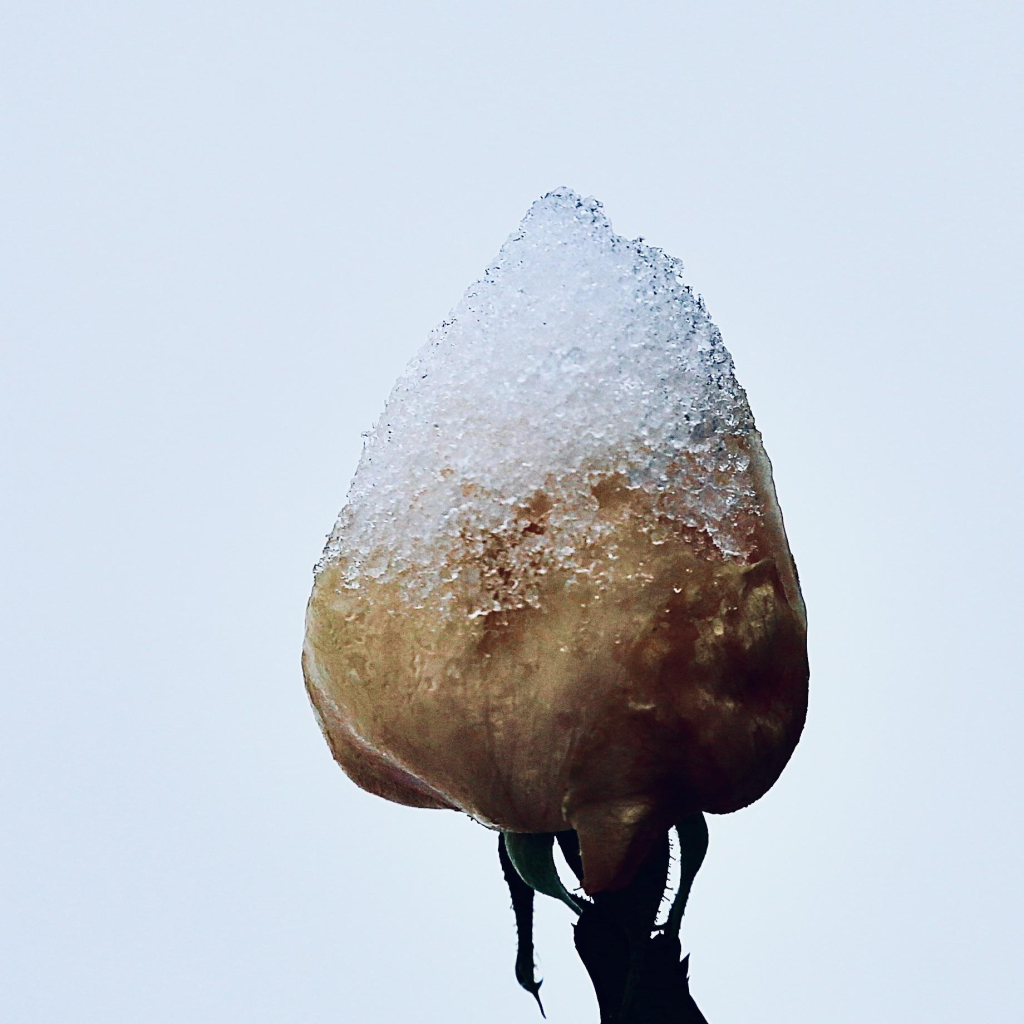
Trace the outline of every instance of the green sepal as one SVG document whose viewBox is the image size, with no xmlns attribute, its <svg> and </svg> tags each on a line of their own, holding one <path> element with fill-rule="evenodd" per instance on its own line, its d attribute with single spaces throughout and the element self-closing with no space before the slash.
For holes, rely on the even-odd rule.
<svg viewBox="0 0 1024 1024">
<path fill-rule="evenodd" d="M 515 970 L 517 982 L 536 999 L 542 1018 L 546 1016 L 539 994 L 542 982 L 536 978 L 533 933 L 533 914 L 534 890 L 521 879 L 508 854 L 504 834 L 499 835 L 499 857 L 504 877 L 510 893 L 517 931 L 517 952 Z"/>
<path fill-rule="evenodd" d="M 665 934 L 674 937 L 679 935 L 682 920 L 695 877 L 702 864 L 708 849 L 709 833 L 704 814 L 697 812 L 688 816 L 675 826 L 679 841 L 679 865 L 680 875 L 679 886 L 663 930 Z"/>
<path fill-rule="evenodd" d="M 571 895 L 559 878 L 554 860 L 554 833 L 519 833 L 505 832 L 504 836 L 505 848 L 515 868 L 522 880 L 534 890 L 562 901 L 578 915 L 582 913 L 586 905 L 583 901 Z"/>
</svg>

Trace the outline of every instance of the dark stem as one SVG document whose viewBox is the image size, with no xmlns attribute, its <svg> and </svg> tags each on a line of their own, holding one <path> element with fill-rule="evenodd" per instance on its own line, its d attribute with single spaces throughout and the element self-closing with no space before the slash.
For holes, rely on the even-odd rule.
<svg viewBox="0 0 1024 1024">
<path fill-rule="evenodd" d="M 669 843 L 667 834 L 660 840 L 631 883 L 619 891 L 599 894 L 591 900 L 575 900 L 583 910 L 575 927 L 575 946 L 593 982 L 600 1010 L 600 1024 L 708 1024 L 688 990 L 688 958 L 682 959 L 678 934 L 690 890 L 707 848 L 708 836 L 703 814 L 685 818 L 677 828 L 680 842 L 680 885 L 664 926 L 657 927 L 656 920 L 666 886 L 669 863 Z M 527 848 L 544 852 L 544 875 L 540 878 L 534 861 L 526 865 L 526 880 L 535 888 L 561 898 L 561 893 L 552 892 L 548 872 L 550 840 L 531 837 Z M 576 833 L 568 830 L 554 835 L 570 868 L 582 880 L 582 870 Z M 509 858 L 502 844 L 503 855 L 516 870 L 525 859 L 517 847 L 517 858 Z M 530 940 L 530 962 L 532 979 L 532 936 Z"/>
</svg>

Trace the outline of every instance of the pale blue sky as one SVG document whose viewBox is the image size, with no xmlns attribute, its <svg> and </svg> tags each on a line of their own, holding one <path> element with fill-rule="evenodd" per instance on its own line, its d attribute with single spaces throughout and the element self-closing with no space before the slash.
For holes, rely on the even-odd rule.
<svg viewBox="0 0 1024 1024">
<path fill-rule="evenodd" d="M 0 6 L 2 203 L 0 280 L 4 714 L 0 717 L 0 1016 L 15 1023 L 534 1022 L 537 1011 L 513 981 L 514 932 L 491 835 L 455 814 L 398 808 L 358 791 L 332 763 L 304 697 L 298 660 L 311 569 L 345 494 L 361 441 L 401 368 L 486 265 L 535 197 L 560 184 L 602 199 L 615 228 L 680 256 L 722 331 L 765 437 L 811 615 L 812 705 L 805 739 L 775 791 L 750 810 L 711 822 L 711 847 L 685 925 L 697 1000 L 711 1022 L 1009 1022 L 1019 1015 L 1021 808 L 1021 606 L 1022 6 L 1011 3 L 260 3 L 35 2 Z M 553 903 L 541 913 L 537 947 L 552 1024 L 596 1021 L 596 1007 L 572 949 L 568 911 Z"/>
</svg>

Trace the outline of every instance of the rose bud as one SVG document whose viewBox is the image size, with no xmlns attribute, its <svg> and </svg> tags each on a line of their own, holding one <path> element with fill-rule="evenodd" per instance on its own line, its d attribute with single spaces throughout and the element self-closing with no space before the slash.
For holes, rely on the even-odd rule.
<svg viewBox="0 0 1024 1024">
<path fill-rule="evenodd" d="M 766 455 L 729 355 L 701 300 L 682 282 L 680 262 L 655 248 L 614 235 L 599 203 L 559 189 L 536 202 L 481 281 L 473 285 L 398 381 L 365 447 L 345 505 L 316 572 L 308 613 L 303 663 L 308 691 L 335 759 L 363 789 L 402 804 L 462 810 L 488 827 L 514 833 L 577 831 L 587 893 L 624 887 L 667 827 L 698 811 L 731 812 L 759 798 L 773 785 L 795 748 L 805 719 L 808 674 L 805 611 Z"/>
</svg>

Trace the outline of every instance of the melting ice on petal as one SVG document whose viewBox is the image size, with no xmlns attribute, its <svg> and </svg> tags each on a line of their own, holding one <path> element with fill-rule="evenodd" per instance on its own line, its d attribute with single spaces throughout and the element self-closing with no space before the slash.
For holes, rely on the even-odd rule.
<svg viewBox="0 0 1024 1024">
<path fill-rule="evenodd" d="M 682 263 L 656 248 L 615 235 L 600 203 L 560 188 L 537 200 L 485 273 L 431 336 L 394 387 L 379 422 L 368 436 L 348 497 L 317 570 L 340 562 L 345 587 L 356 588 L 370 581 L 395 584 L 413 606 L 462 617 L 537 604 L 541 580 L 553 569 L 610 580 L 615 572 L 614 543 L 599 567 L 579 555 L 603 540 L 602 490 L 645 491 L 655 512 L 634 524 L 657 544 L 664 533 L 682 528 L 721 559 L 742 561 L 750 554 L 757 495 L 745 438 L 755 432 L 751 413 L 718 330 L 682 278 Z"/>
</svg>

